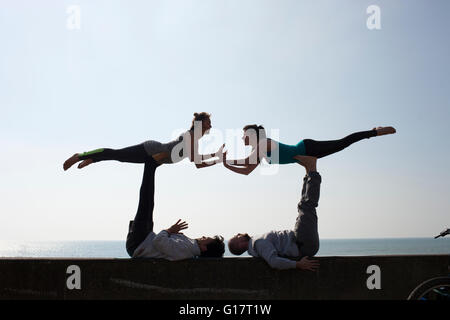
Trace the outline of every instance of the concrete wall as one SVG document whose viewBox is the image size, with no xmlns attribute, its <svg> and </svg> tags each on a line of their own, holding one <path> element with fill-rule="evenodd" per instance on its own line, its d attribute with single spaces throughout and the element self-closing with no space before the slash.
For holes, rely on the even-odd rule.
<svg viewBox="0 0 450 320">
<path fill-rule="evenodd" d="M 263 260 L 251 258 L 196 259 L 175 262 L 170 262 L 161 260 L 99 259 L 0 259 L 0 299 L 406 299 L 410 292 L 422 282 L 430 278 L 449 274 L 450 255 L 425 255 L 421 256 L 377 256 L 355 257 L 320 257 L 320 270 L 316 273 L 296 270 L 280 271 L 270 269 Z M 368 289 L 367 280 L 373 273 L 367 274 L 367 268 L 372 265 L 379 266 L 381 289 Z M 77 273 L 79 277 L 81 289 L 69 289 L 68 287 L 76 285 Z M 79 266 L 80 273 L 71 271 L 67 274 L 68 266 Z"/>
</svg>

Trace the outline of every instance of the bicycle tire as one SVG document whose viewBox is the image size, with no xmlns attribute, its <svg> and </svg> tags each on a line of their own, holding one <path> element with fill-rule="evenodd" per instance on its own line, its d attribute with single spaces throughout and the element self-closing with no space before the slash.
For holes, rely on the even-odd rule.
<svg viewBox="0 0 450 320">
<path fill-rule="evenodd" d="M 432 290 L 441 287 L 446 286 L 450 287 L 450 277 L 444 277 L 446 276 L 442 277 L 438 277 L 427 280 L 422 283 L 413 290 L 408 297 L 407 300 L 420 300 L 426 294 Z"/>
</svg>

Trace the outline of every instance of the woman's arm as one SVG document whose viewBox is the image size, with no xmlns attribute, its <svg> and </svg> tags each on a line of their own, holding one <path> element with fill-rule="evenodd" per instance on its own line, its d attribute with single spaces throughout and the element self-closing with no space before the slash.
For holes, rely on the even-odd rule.
<svg viewBox="0 0 450 320">
<path fill-rule="evenodd" d="M 239 168 L 229 164 L 230 162 L 226 160 L 226 151 L 223 155 L 223 165 L 228 169 L 236 173 L 247 175 L 249 174 L 258 166 L 259 162 L 259 160 L 257 164 L 240 165 L 244 167 L 240 168 Z"/>
<path fill-rule="evenodd" d="M 224 166 L 228 169 L 236 173 L 247 175 L 251 173 L 257 166 L 258 165 L 249 165 L 241 168 L 230 165 L 229 165 L 224 162 Z"/>
<path fill-rule="evenodd" d="M 195 163 L 195 166 L 199 169 L 212 166 L 216 164 L 217 163 L 219 163 L 215 160 L 211 162 L 202 161 L 204 162 L 197 164 L 199 163 Z"/>
<path fill-rule="evenodd" d="M 207 160 L 211 158 L 217 158 L 219 159 L 215 160 L 215 163 L 221 162 L 222 160 L 223 148 L 224 150 L 225 144 L 223 144 L 216 152 L 211 154 L 203 155 L 203 160 Z M 206 155 L 209 158 L 205 158 Z"/>
<path fill-rule="evenodd" d="M 212 158 L 218 157 L 218 154 L 220 150 L 220 154 L 222 151 L 220 148 L 218 152 L 210 154 L 199 154 L 197 153 L 196 155 L 199 160 L 200 158 L 202 162 L 206 160 L 208 160 Z"/>
<path fill-rule="evenodd" d="M 236 166 L 248 166 L 250 163 L 250 156 L 244 159 L 227 160 L 228 164 Z"/>
<path fill-rule="evenodd" d="M 251 164 L 259 164 L 258 155 L 258 149 L 254 149 L 247 158 L 243 159 L 241 159 L 227 160 L 227 164 L 229 164 L 235 166 L 246 167 L 250 165 Z M 224 160 L 223 160 L 224 162 L 226 161 Z"/>
<path fill-rule="evenodd" d="M 194 162 L 196 167 L 198 168 L 198 169 L 212 166 L 222 161 L 222 155 L 223 149 L 225 145 L 222 145 L 216 153 L 210 155 L 209 157 L 205 157 L 205 155 L 199 155 L 199 158 L 197 159 L 202 159 L 200 163 L 197 163 L 195 158 L 191 159 L 191 162 Z M 205 159 L 217 158 L 215 157 L 219 158 L 208 162 L 209 161 L 205 161 Z"/>
<path fill-rule="evenodd" d="M 222 153 L 225 145 L 224 143 L 215 153 L 209 154 L 199 154 L 198 152 L 199 148 L 198 144 L 198 140 L 194 140 L 193 136 L 191 139 L 191 146 L 193 146 L 190 151 L 190 161 L 193 162 L 199 161 L 203 163 L 206 160 L 217 157 L 220 159 L 214 162 L 220 162 Z"/>
<path fill-rule="evenodd" d="M 228 160 L 228 164 L 230 164 L 236 167 L 244 167 L 248 166 L 247 164 L 243 164 L 233 163 L 231 162 L 235 160 Z"/>
</svg>

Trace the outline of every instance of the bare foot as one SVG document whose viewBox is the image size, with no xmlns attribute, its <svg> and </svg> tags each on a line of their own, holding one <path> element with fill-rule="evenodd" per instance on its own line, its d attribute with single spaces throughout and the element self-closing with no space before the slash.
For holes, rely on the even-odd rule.
<svg viewBox="0 0 450 320">
<path fill-rule="evenodd" d="M 65 171 L 69 169 L 71 166 L 79 161 L 80 161 L 78 157 L 78 153 L 76 153 L 64 162 L 63 167 L 63 168 Z"/>
<path fill-rule="evenodd" d="M 389 134 L 393 134 L 396 133 L 396 129 L 392 127 L 388 126 L 390 127 L 379 127 L 372 129 L 377 131 L 377 136 L 385 135 Z"/>
<path fill-rule="evenodd" d="M 78 165 L 78 168 L 81 169 L 93 163 L 93 160 L 91 159 L 87 159 L 83 161 Z"/>
<path fill-rule="evenodd" d="M 305 168 L 307 172 L 313 172 L 317 171 L 316 166 L 317 159 L 316 157 L 308 156 L 304 156 L 298 155 L 293 157 L 296 161 Z"/>
</svg>

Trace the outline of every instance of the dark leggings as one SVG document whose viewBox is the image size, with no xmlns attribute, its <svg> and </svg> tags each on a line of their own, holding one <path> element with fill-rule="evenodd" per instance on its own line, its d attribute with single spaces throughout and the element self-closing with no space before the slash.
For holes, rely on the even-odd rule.
<svg viewBox="0 0 450 320">
<path fill-rule="evenodd" d="M 307 139 L 303 140 L 305 147 L 306 155 L 321 158 L 340 151 L 346 148 L 352 144 L 366 138 L 375 137 L 377 134 L 376 130 L 370 130 L 368 131 L 356 132 L 342 139 L 338 140 L 320 141 L 316 141 L 311 139 Z"/>
<path fill-rule="evenodd" d="M 120 149 L 115 149 L 103 148 L 79 154 L 78 156 L 80 160 L 92 159 L 95 162 L 109 160 L 114 160 L 122 162 L 137 163 L 144 163 L 153 157 L 148 155 L 144 147 L 143 143 L 140 144 Z"/>
<path fill-rule="evenodd" d="M 83 153 L 79 155 L 79 159 L 83 160 L 87 159 L 91 159 L 95 162 L 107 160 L 115 160 L 123 162 L 138 163 L 145 163 L 142 183 L 140 189 L 140 194 L 138 207 L 136 215 L 133 221 L 130 221 L 126 244 L 127 253 L 132 256 L 135 250 L 145 239 L 149 233 L 153 231 L 153 218 L 154 200 L 155 178 L 155 171 L 159 164 L 150 156 L 146 152 L 143 144 L 137 145 L 117 150 L 105 148 Z"/>
</svg>

